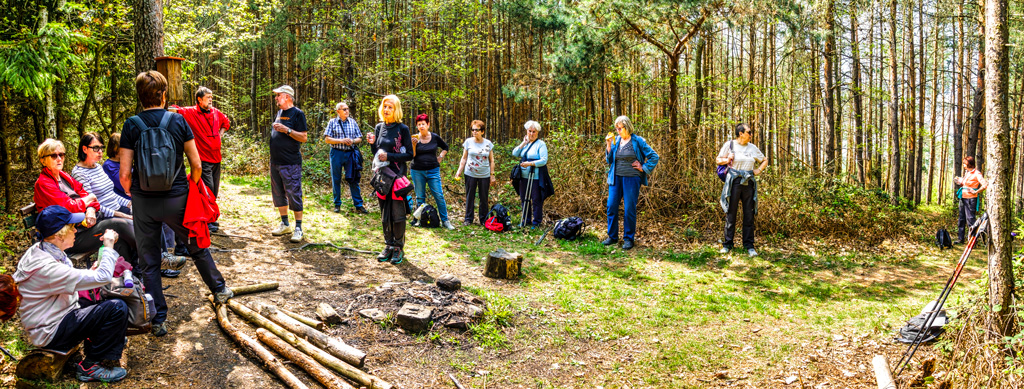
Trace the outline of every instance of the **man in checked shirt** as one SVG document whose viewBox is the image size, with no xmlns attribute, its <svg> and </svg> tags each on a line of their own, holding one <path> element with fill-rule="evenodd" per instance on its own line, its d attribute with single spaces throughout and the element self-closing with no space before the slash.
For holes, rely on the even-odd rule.
<svg viewBox="0 0 1024 389">
<path fill-rule="evenodd" d="M 343 101 L 336 105 L 337 118 L 330 119 L 323 135 L 326 143 L 331 146 L 330 155 L 330 161 L 333 192 L 334 212 L 339 213 L 341 204 L 341 182 L 343 178 L 348 184 L 349 189 L 356 211 L 363 214 L 368 213 L 363 205 L 359 184 L 362 167 L 362 160 L 358 146 L 362 141 L 362 135 L 356 121 L 350 117 L 349 107 Z"/>
</svg>

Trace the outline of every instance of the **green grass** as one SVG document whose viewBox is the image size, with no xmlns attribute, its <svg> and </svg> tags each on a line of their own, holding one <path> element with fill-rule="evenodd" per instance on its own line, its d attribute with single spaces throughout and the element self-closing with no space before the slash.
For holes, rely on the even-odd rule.
<svg viewBox="0 0 1024 389">
<path fill-rule="evenodd" d="M 501 288 L 488 282 L 465 287 L 489 302 L 483 320 L 470 328 L 471 339 L 486 350 L 497 353 L 529 343 L 540 349 L 558 350 L 578 342 L 610 342 L 629 338 L 641 355 L 631 362 L 614 361 L 614 371 L 640 373 L 646 385 L 660 387 L 686 387 L 679 372 L 696 373 L 726 368 L 743 357 L 774 364 L 794 357 L 801 344 L 839 329 L 885 338 L 938 292 L 944 279 L 940 265 L 948 267 L 950 260 L 923 246 L 895 256 L 853 251 L 833 251 L 812 240 L 815 250 L 790 252 L 763 247 L 759 258 L 749 258 L 738 250 L 722 256 L 714 244 L 696 244 L 659 250 L 643 244 L 629 251 L 599 243 L 604 234 L 591 227 L 580 241 L 559 241 L 548 235 L 541 245 L 533 245 L 545 231 L 525 230 L 497 234 L 474 225 L 453 231 L 409 228 L 406 247 L 408 259 L 431 274 L 430 267 L 481 267 L 488 251 L 499 248 L 524 254 L 523 279 Z M 309 202 L 305 214 L 307 239 L 373 249 L 380 247 L 379 214 L 332 213 L 330 186 L 308 182 L 305 187 Z M 242 192 L 267 197 L 268 181 L 265 177 L 227 177 L 227 183 L 244 186 Z M 485 360 L 460 361 L 454 354 L 447 364 L 460 371 L 497 370 Z M 758 240 L 776 248 L 794 246 L 793 241 L 778 235 Z M 453 343 L 444 333 L 429 333 L 423 339 L 441 345 Z M 746 341 L 738 337 L 754 328 L 763 328 L 762 337 Z M 751 382 L 765 382 L 768 369 L 760 368 L 752 372 Z M 955 291 L 954 298 L 980 287 L 970 284 Z M 257 223 L 267 216 L 238 215 Z M 541 378 L 532 386 L 545 387 L 551 384 Z M 984 268 L 983 261 L 973 260 L 971 267 Z M 751 347 L 745 351 L 735 346 L 745 342 Z M 390 319 L 380 325 L 390 328 Z"/>
</svg>

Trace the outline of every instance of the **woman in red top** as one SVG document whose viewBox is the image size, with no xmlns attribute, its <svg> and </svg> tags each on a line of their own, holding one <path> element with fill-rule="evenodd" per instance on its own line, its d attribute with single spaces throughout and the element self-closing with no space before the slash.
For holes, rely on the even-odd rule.
<svg viewBox="0 0 1024 389">
<path fill-rule="evenodd" d="M 63 170 L 66 154 L 65 148 L 61 142 L 53 139 L 46 139 L 37 149 L 38 157 L 43 168 L 34 186 L 34 199 L 36 211 L 40 211 L 48 206 L 55 205 L 62 206 L 72 213 L 85 213 L 85 219 L 78 227 L 74 245 L 65 251 L 69 254 L 92 252 L 98 250 L 102 243 L 99 237 L 108 229 L 113 230 L 121 237 L 115 245 L 115 250 L 123 255 L 133 266 L 137 266 L 136 244 L 134 230 L 130 221 L 120 218 L 97 219 L 97 212 L 100 206 L 96 196 L 85 191 L 82 185 Z"/>
</svg>

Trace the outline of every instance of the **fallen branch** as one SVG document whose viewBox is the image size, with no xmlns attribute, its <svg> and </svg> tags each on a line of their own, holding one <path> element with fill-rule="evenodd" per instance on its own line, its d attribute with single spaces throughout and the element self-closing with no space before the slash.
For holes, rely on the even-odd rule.
<svg viewBox="0 0 1024 389">
<path fill-rule="evenodd" d="M 286 251 L 298 251 L 303 249 L 309 246 L 327 246 L 332 247 L 339 250 L 345 250 L 365 254 L 376 254 L 376 252 L 369 251 L 363 250 L 347 247 L 341 247 L 329 242 L 323 243 L 315 242 L 307 243 L 303 245 L 298 247 L 285 250 Z"/>
<path fill-rule="evenodd" d="M 461 384 L 455 377 L 453 374 L 449 373 L 448 375 L 450 379 L 451 379 L 458 389 L 465 389 Z"/>
<path fill-rule="evenodd" d="M 306 385 L 299 381 L 297 377 L 285 368 L 283 364 L 258 342 L 250 337 L 239 331 L 229 322 L 224 304 L 214 304 L 218 322 L 224 332 L 225 332 L 243 348 L 254 354 L 276 375 L 288 386 L 292 388 L 309 389 Z M 214 299 L 210 295 L 208 298 L 212 304 Z"/>
<path fill-rule="evenodd" d="M 278 289 L 279 284 L 276 282 L 269 283 L 265 283 L 248 285 L 236 287 L 231 287 L 232 291 L 236 297 L 241 295 L 262 292 L 267 291 L 274 290 Z"/>
<path fill-rule="evenodd" d="M 283 308 L 278 309 L 286 315 L 308 326 L 316 329 L 322 331 L 324 328 L 324 323 L 318 320 L 314 319 L 295 313 Z"/>
<path fill-rule="evenodd" d="M 883 355 L 875 355 L 872 361 L 873 368 L 875 373 L 877 386 L 878 389 L 896 389 L 887 360 Z"/>
<path fill-rule="evenodd" d="M 244 236 L 238 235 L 221 232 L 214 232 L 210 234 L 213 235 L 228 237 L 232 237 L 246 239 L 252 241 L 259 241 L 255 238 Z"/>
<path fill-rule="evenodd" d="M 329 389 L 356 389 L 307 355 L 299 351 L 277 336 L 262 328 L 257 328 L 257 338 L 262 342 L 266 344 L 283 356 L 302 368 L 312 376 L 319 382 Z"/>
<path fill-rule="evenodd" d="M 227 302 L 228 307 L 238 315 L 252 323 L 268 330 L 311 357 L 321 364 L 370 389 L 392 389 L 392 385 L 375 376 L 369 374 L 337 358 L 307 341 L 288 331 L 259 314 L 255 311 L 232 299 Z"/>
<path fill-rule="evenodd" d="M 366 354 L 362 351 L 351 346 L 337 339 L 329 337 L 325 334 L 298 321 L 287 315 L 283 314 L 284 309 L 280 309 L 264 304 L 260 304 L 256 306 L 259 310 L 260 314 L 284 328 L 301 337 L 323 350 L 353 366 L 360 367 L 364 365 Z"/>
</svg>

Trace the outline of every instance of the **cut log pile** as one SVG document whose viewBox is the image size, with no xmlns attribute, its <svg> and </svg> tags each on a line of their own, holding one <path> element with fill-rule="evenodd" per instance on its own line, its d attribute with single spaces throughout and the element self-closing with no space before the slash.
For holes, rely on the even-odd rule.
<svg viewBox="0 0 1024 389">
<path fill-rule="evenodd" d="M 218 322 L 223 330 L 242 347 L 260 359 L 266 367 L 291 388 L 307 388 L 304 384 L 289 371 L 277 357 L 251 337 L 238 330 L 228 319 L 227 308 L 257 328 L 257 338 L 284 358 L 305 370 L 314 378 L 327 388 L 347 389 L 357 387 L 364 387 L 368 389 L 392 389 L 393 385 L 360 369 L 363 365 L 366 354 L 338 339 L 328 336 L 315 327 L 323 328 L 322 322 L 291 313 L 279 308 L 263 304 L 258 305 L 259 312 L 231 298 L 226 304 L 214 304 Z M 236 297 L 242 294 L 277 289 L 276 283 L 233 288 Z"/>
</svg>

